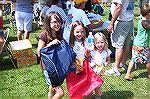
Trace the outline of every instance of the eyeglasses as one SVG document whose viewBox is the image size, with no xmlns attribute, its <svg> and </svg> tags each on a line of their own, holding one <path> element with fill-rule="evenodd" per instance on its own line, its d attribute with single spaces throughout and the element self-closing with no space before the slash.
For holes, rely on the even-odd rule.
<svg viewBox="0 0 150 99">
<path fill-rule="evenodd" d="M 61 23 L 57 21 L 49 22 L 52 24 L 57 25 L 55 24 L 59 25 L 61 24 Z"/>
</svg>

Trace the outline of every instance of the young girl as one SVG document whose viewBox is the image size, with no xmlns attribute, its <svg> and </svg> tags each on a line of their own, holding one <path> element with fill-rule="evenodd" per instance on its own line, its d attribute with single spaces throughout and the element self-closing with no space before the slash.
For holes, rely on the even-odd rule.
<svg viewBox="0 0 150 99">
<path fill-rule="evenodd" d="M 60 15 L 56 12 L 51 12 L 46 16 L 45 21 L 44 28 L 43 32 L 40 33 L 38 45 L 37 51 L 38 57 L 41 57 L 41 53 L 40 52 L 41 48 L 45 47 L 49 47 L 53 45 L 59 44 L 62 39 L 62 33 L 61 28 L 63 20 L 61 19 Z M 63 90 L 61 86 L 53 87 L 52 87 L 50 79 L 48 75 L 48 73 L 45 69 L 44 64 L 42 61 L 41 63 L 45 77 L 46 82 L 49 86 L 48 99 L 60 99 L 63 95 L 64 94 Z"/>
<path fill-rule="evenodd" d="M 91 58 L 90 65 L 96 74 L 97 73 L 98 75 L 103 74 L 104 74 L 104 67 L 107 67 L 110 62 L 110 56 L 111 52 L 108 48 L 108 43 L 106 38 L 105 35 L 99 32 L 95 34 L 94 37 L 94 50 L 91 51 Z M 100 87 L 97 87 L 95 90 L 96 94 L 100 95 L 103 93 L 100 91 Z"/>
<path fill-rule="evenodd" d="M 133 80 L 131 76 L 131 72 L 134 64 L 137 63 L 142 63 L 140 64 L 146 63 L 146 67 L 148 72 L 148 78 L 150 78 L 150 5 L 146 4 L 145 4 L 143 8 L 141 8 L 141 15 L 144 16 L 140 18 L 138 24 L 138 31 L 133 43 L 132 52 L 132 58 L 130 63 L 129 64 L 127 72 L 125 76 L 125 79 L 129 81 L 132 80 Z"/>
<path fill-rule="evenodd" d="M 87 58 L 90 56 L 90 53 L 88 49 L 86 49 L 87 43 L 86 45 L 85 39 L 86 35 L 85 30 L 83 23 L 82 23 L 78 21 L 74 21 L 72 25 L 70 35 L 70 39 L 69 44 L 72 49 L 73 49 L 76 54 L 76 62 L 73 63 L 71 67 L 71 72 L 68 73 L 66 81 L 67 81 L 67 87 L 69 94 L 70 97 L 73 98 L 80 99 L 84 96 L 86 96 L 90 94 L 93 90 L 94 89 L 99 86 L 99 87 L 102 86 L 103 82 L 102 78 L 99 75 L 98 77 L 91 68 L 89 68 L 90 66 Z M 81 66 L 81 68 L 77 68 L 80 66 Z M 82 90 L 81 88 L 82 86 Z"/>
</svg>

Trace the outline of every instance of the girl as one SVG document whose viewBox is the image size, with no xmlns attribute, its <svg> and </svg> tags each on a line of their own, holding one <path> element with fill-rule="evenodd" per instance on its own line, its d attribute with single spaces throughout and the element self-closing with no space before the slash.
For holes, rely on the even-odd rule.
<svg viewBox="0 0 150 99">
<path fill-rule="evenodd" d="M 99 76 L 102 72 L 104 75 L 104 69 L 103 69 L 105 65 L 107 67 L 110 62 L 110 56 L 111 52 L 108 48 L 108 43 L 106 38 L 104 34 L 100 33 L 96 33 L 94 36 L 94 50 L 91 51 L 91 60 L 90 65 L 96 74 L 97 73 Z M 99 89 L 101 88 L 99 87 L 98 86 L 95 90 L 96 94 L 101 95 L 102 95 L 102 93 Z"/>
<path fill-rule="evenodd" d="M 43 32 L 40 33 L 38 45 L 37 51 L 38 57 L 41 57 L 40 52 L 41 48 L 46 47 L 50 47 L 50 46 L 58 44 L 62 39 L 62 33 L 61 28 L 63 20 L 61 19 L 60 15 L 56 12 L 51 12 L 46 16 L 45 21 L 44 28 Z M 52 87 L 49 76 L 48 77 L 48 73 L 45 69 L 44 64 L 42 61 L 41 63 L 45 77 L 46 81 L 49 86 L 48 99 L 60 99 L 64 94 L 63 90 L 61 86 L 53 87 Z"/>
<path fill-rule="evenodd" d="M 82 23 L 78 21 L 74 21 L 72 25 L 70 35 L 70 39 L 69 44 L 72 49 L 73 49 L 76 54 L 76 62 L 73 63 L 71 67 L 71 71 L 68 73 L 66 81 L 67 81 L 67 87 L 69 94 L 70 97 L 73 98 L 80 99 L 84 96 L 88 96 L 95 88 L 102 85 L 103 83 L 103 81 L 101 77 L 96 75 L 96 74 L 90 67 L 88 59 L 90 55 L 90 51 L 87 49 L 86 48 L 87 45 L 85 41 L 86 35 L 85 29 L 83 23 Z M 82 86 L 82 90 L 81 88 Z M 80 66 L 82 67 L 79 67 Z"/>
<path fill-rule="evenodd" d="M 149 4 L 145 4 L 144 7 L 141 8 L 141 15 L 144 16 L 140 18 L 138 24 L 138 31 L 133 43 L 132 52 L 132 58 L 130 63 L 129 64 L 127 72 L 125 76 L 125 79 L 129 81 L 132 80 L 133 80 L 131 76 L 131 72 L 134 64 L 137 63 L 146 63 L 146 67 L 148 72 L 148 78 L 150 78 L 150 6 Z"/>
<path fill-rule="evenodd" d="M 81 22 L 77 21 L 72 25 L 71 31 L 69 44 L 72 49 L 73 47 L 73 49 L 77 56 L 76 57 L 76 62 L 79 68 L 77 69 L 75 65 L 74 68 L 76 68 L 76 73 L 80 72 L 78 70 L 78 69 L 83 67 L 79 67 L 83 61 L 85 57 L 85 52 L 89 52 L 89 51 L 85 49 L 86 44 L 87 45 L 85 41 L 86 35 L 84 26 Z"/>
</svg>

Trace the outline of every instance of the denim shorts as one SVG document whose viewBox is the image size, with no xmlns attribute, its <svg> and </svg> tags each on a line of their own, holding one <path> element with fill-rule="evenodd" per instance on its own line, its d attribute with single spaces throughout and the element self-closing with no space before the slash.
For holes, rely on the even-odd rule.
<svg viewBox="0 0 150 99">
<path fill-rule="evenodd" d="M 131 37 L 132 39 L 133 33 L 133 21 L 126 21 L 128 22 L 124 21 L 117 21 L 114 27 L 114 30 L 112 34 L 111 32 L 111 38 L 112 46 L 116 48 L 123 48 L 125 46 L 130 46 L 130 45 L 132 42 Z"/>
<path fill-rule="evenodd" d="M 0 36 L 4 37 L 4 33 L 3 30 L 0 30 Z"/>
<path fill-rule="evenodd" d="M 48 86 L 52 85 L 51 84 L 51 83 L 47 70 L 43 70 L 44 76 L 45 76 L 45 80 Z"/>
<path fill-rule="evenodd" d="M 32 20 L 33 14 L 32 13 L 28 13 L 16 11 L 15 13 L 15 17 L 17 29 L 21 31 L 24 30 L 25 32 L 29 32 L 32 31 Z"/>
</svg>

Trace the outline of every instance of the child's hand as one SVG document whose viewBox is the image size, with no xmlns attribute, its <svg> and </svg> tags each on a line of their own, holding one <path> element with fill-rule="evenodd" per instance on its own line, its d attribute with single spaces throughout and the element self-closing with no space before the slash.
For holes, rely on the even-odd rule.
<svg viewBox="0 0 150 99">
<path fill-rule="evenodd" d="M 55 45 L 56 43 L 56 45 L 60 43 L 61 42 L 57 39 L 55 39 L 52 41 L 52 45 Z"/>
<path fill-rule="evenodd" d="M 88 49 L 86 49 L 85 53 L 85 57 L 88 58 L 91 56 L 90 50 Z"/>
<path fill-rule="evenodd" d="M 107 67 L 109 63 L 107 62 L 105 62 L 104 65 L 105 66 Z"/>
</svg>

